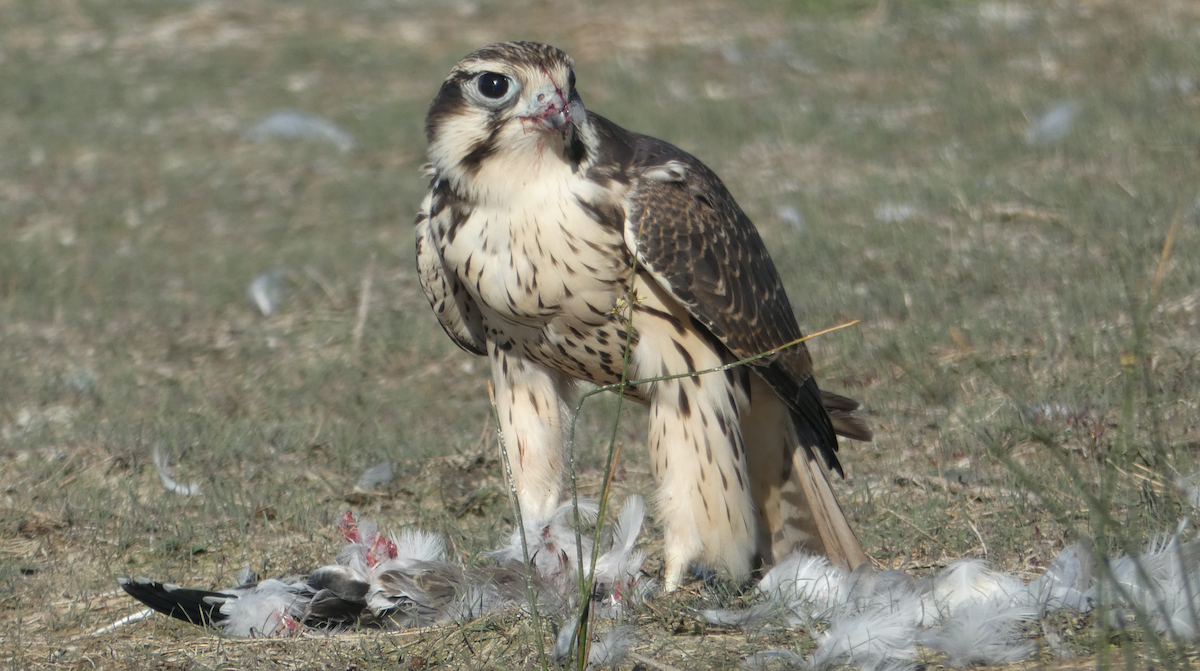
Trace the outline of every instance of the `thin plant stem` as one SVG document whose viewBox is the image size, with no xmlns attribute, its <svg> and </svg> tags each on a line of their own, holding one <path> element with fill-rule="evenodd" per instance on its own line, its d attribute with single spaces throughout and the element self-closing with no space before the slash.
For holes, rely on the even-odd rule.
<svg viewBox="0 0 1200 671">
<path fill-rule="evenodd" d="M 1179 204 L 1165 239 L 1156 271 L 1149 293 L 1149 304 L 1152 308 L 1157 300 L 1159 290 L 1161 286 L 1172 251 L 1174 240 L 1185 211 L 1183 204 Z"/>
<path fill-rule="evenodd" d="M 635 387 L 645 384 L 662 381 L 666 381 L 688 377 L 694 377 L 729 370 L 768 357 L 817 337 L 858 324 L 860 320 L 855 319 L 796 339 L 780 346 L 749 357 L 715 367 L 691 372 L 630 380 L 597 387 L 584 393 L 576 407 L 576 411 L 582 406 L 582 402 L 589 397 L 603 392 L 616 391 L 630 387 Z"/>
</svg>

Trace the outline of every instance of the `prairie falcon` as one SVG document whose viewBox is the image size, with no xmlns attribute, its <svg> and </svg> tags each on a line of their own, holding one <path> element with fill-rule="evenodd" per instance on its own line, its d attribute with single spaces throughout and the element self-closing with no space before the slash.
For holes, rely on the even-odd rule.
<svg viewBox="0 0 1200 671">
<path fill-rule="evenodd" d="M 502 433 L 524 515 L 551 515 L 562 497 L 564 444 L 575 383 L 580 380 L 600 385 L 620 383 L 628 345 L 627 381 L 703 371 L 777 348 L 801 337 L 791 306 L 759 234 L 717 176 L 696 158 L 666 142 L 628 131 L 585 108 L 576 89 L 572 58 L 554 47 L 527 41 L 489 45 L 464 57 L 452 70 L 428 110 L 425 127 L 433 180 L 416 219 L 416 252 L 422 286 L 444 330 L 463 350 L 490 358 Z M 626 396 L 650 405 L 649 451 L 658 489 L 655 509 L 665 533 L 665 584 L 672 590 L 696 561 L 739 579 L 801 547 L 852 568 L 867 560 L 830 486 L 826 467 L 841 473 L 835 433 L 868 441 L 871 431 L 850 413 L 858 403 L 818 389 L 804 344 L 723 372 L 628 385 Z"/>
</svg>

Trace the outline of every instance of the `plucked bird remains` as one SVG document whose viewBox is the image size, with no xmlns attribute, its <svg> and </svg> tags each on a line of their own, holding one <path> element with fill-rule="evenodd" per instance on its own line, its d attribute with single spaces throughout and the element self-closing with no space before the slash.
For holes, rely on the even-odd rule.
<svg viewBox="0 0 1200 671">
<path fill-rule="evenodd" d="M 853 569 L 867 559 L 831 488 L 827 470 L 839 472 L 837 435 L 869 441 L 871 430 L 852 414 L 859 403 L 817 388 L 809 353 L 802 343 L 725 372 L 686 376 L 783 347 L 803 337 L 783 287 L 759 234 L 717 176 L 696 158 L 666 142 L 628 131 L 585 108 L 575 85 L 574 61 L 564 52 L 542 43 L 514 42 L 487 46 L 465 57 L 454 67 L 429 108 L 425 126 L 432 181 L 416 222 L 416 252 L 422 286 L 444 330 L 463 350 L 490 358 L 501 427 L 523 514 L 549 516 L 562 500 L 564 435 L 571 422 L 569 404 L 577 380 L 603 385 L 679 375 L 684 377 L 624 385 L 625 396 L 649 405 L 651 467 L 658 486 L 654 509 L 665 530 L 665 586 L 676 588 L 688 567 L 699 562 L 739 580 L 799 549 L 826 556 L 835 564 Z"/>
<path fill-rule="evenodd" d="M 373 522 L 344 513 L 337 528 L 347 541 L 333 562 L 304 575 L 260 581 L 218 591 L 186 588 L 141 578 L 118 580 L 125 591 L 158 612 L 198 625 L 214 627 L 229 635 L 244 637 L 281 637 L 311 629 L 338 630 L 356 626 L 401 629 L 475 619 L 509 607 L 529 608 L 526 569 L 520 535 L 514 535 L 509 546 L 493 555 L 502 561 L 497 565 L 461 566 L 447 560 L 441 536 L 412 529 L 393 535 L 384 535 Z M 535 596 L 542 611 L 567 620 L 579 602 L 577 549 L 583 548 L 590 567 L 591 544 L 578 545 L 576 529 L 568 525 L 571 509 L 565 505 L 549 517 L 527 522 L 526 544 Z M 593 579 L 593 601 L 597 615 L 614 618 L 631 613 L 654 585 L 642 570 L 642 554 L 634 548 L 643 520 L 644 505 L 639 497 L 630 497 L 625 503 L 609 549 L 598 557 Z M 595 511 L 595 504 L 583 501 L 582 509 Z"/>
</svg>

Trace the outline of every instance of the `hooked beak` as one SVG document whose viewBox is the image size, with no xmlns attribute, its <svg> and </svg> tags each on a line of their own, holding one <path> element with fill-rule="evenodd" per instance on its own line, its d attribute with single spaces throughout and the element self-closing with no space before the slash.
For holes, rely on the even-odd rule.
<svg viewBox="0 0 1200 671">
<path fill-rule="evenodd" d="M 545 87 L 536 91 L 530 96 L 527 113 L 519 117 L 527 130 L 539 130 L 560 134 L 565 138 L 570 130 L 572 118 L 569 102 L 561 89 L 554 87 Z"/>
</svg>

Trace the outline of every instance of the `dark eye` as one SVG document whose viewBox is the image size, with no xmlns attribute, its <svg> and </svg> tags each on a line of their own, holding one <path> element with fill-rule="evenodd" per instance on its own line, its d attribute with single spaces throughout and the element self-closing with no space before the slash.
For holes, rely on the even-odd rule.
<svg viewBox="0 0 1200 671">
<path fill-rule="evenodd" d="M 576 81 L 576 77 L 573 70 L 569 72 L 569 77 L 568 82 L 569 86 L 569 90 L 574 90 Z"/>
<path fill-rule="evenodd" d="M 509 87 L 509 79 L 505 76 L 497 73 L 487 72 L 479 76 L 478 83 L 478 87 L 481 94 L 485 97 L 491 99 L 498 99 L 503 98 L 508 91 Z"/>
</svg>

